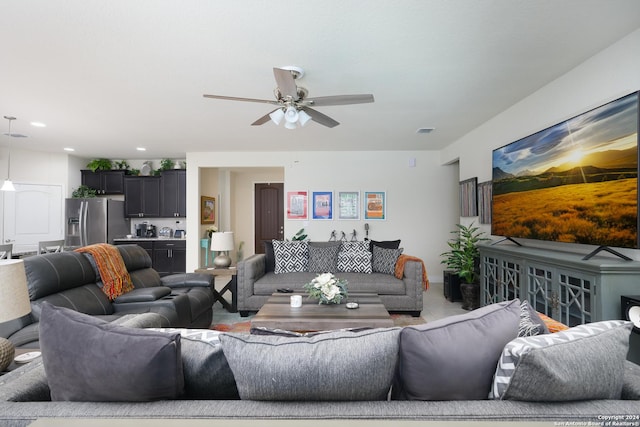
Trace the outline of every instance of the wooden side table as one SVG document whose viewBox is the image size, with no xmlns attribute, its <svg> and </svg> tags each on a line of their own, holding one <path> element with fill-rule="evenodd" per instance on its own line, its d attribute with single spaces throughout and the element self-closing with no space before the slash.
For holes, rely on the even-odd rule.
<svg viewBox="0 0 640 427">
<path fill-rule="evenodd" d="M 226 310 L 232 313 L 237 313 L 237 271 L 236 267 L 222 268 L 217 268 L 209 267 L 207 268 L 200 268 L 195 270 L 196 273 L 207 274 L 214 276 L 230 276 L 231 278 L 229 282 L 218 292 L 215 288 L 215 282 L 212 290 L 214 295 L 214 302 L 219 301 Z M 231 294 L 231 301 L 227 300 L 223 295 L 228 292 Z"/>
</svg>

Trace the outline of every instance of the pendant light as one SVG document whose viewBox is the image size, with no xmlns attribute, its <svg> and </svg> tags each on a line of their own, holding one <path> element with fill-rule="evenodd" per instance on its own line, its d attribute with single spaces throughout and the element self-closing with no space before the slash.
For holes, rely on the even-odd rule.
<svg viewBox="0 0 640 427">
<path fill-rule="evenodd" d="M 15 191 L 15 187 L 10 178 L 10 155 L 11 149 L 9 144 L 8 146 L 8 161 L 7 174 L 7 178 L 0 189 L 0 191 Z M 7 135 L 10 137 L 12 136 L 11 131 L 11 122 L 17 118 L 10 116 L 5 116 L 3 117 L 9 121 L 9 131 Z"/>
</svg>

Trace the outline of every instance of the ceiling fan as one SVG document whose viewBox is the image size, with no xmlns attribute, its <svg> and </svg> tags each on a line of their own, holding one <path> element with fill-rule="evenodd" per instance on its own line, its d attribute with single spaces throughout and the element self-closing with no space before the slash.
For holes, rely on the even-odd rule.
<svg viewBox="0 0 640 427">
<path fill-rule="evenodd" d="M 273 69 L 277 86 L 274 92 L 275 100 L 268 100 L 205 94 L 203 96 L 207 98 L 264 103 L 278 105 L 276 109 L 258 119 L 251 124 L 254 126 L 261 125 L 271 120 L 277 125 L 284 119 L 284 126 L 288 129 L 294 129 L 300 126 L 304 126 L 308 121 L 312 120 L 331 129 L 341 123 L 310 107 L 370 103 L 375 102 L 372 94 L 341 95 L 307 98 L 308 92 L 305 88 L 296 85 L 295 80 L 300 78 L 304 75 L 304 71 L 301 67 L 287 66 Z"/>
</svg>

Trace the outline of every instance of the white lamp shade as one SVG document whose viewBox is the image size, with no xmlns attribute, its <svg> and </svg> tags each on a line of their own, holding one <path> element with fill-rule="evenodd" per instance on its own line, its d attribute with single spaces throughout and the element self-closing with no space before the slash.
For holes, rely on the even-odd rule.
<svg viewBox="0 0 640 427">
<path fill-rule="evenodd" d="M 13 181 L 6 179 L 8 180 L 5 180 L 1 188 L 0 187 L 0 191 L 16 191 L 13 183 L 11 182 Z"/>
<path fill-rule="evenodd" d="M 0 323 L 17 319 L 30 313 L 31 309 L 26 276 L 23 260 L 0 260 Z"/>
<path fill-rule="evenodd" d="M 229 251 L 234 249 L 234 245 L 233 232 L 217 232 L 211 234 L 211 251 Z"/>
<path fill-rule="evenodd" d="M 270 117 L 273 122 L 277 125 L 279 125 L 285 115 L 284 111 L 282 109 L 278 109 L 269 114 Z"/>
<path fill-rule="evenodd" d="M 298 111 L 293 107 L 288 107 L 285 113 L 285 120 L 289 123 L 295 123 L 298 121 L 299 115 Z"/>
<path fill-rule="evenodd" d="M 305 126 L 305 125 L 311 118 L 305 111 L 301 110 L 300 110 L 298 114 L 299 114 L 299 122 L 301 126 Z"/>
<path fill-rule="evenodd" d="M 284 126 L 287 129 L 291 129 L 289 130 L 295 129 L 297 128 L 297 124 L 296 122 L 290 123 L 292 122 L 285 121 Z"/>
</svg>

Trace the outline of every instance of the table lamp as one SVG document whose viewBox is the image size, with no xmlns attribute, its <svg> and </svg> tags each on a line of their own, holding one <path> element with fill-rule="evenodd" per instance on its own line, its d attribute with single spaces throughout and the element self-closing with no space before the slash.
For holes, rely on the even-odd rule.
<svg viewBox="0 0 640 427">
<path fill-rule="evenodd" d="M 228 251 L 234 250 L 234 245 L 233 232 L 216 232 L 211 234 L 211 251 L 219 252 L 213 261 L 214 268 L 228 268 L 231 264 L 231 259 L 228 255 Z"/>
<path fill-rule="evenodd" d="M 6 322 L 17 319 L 30 313 L 31 309 L 26 276 L 23 260 L 0 260 L 0 323 Z M 0 337 L 0 371 L 5 370 L 9 365 L 13 359 L 15 354 L 15 349 L 12 343 L 7 339 Z"/>
</svg>

